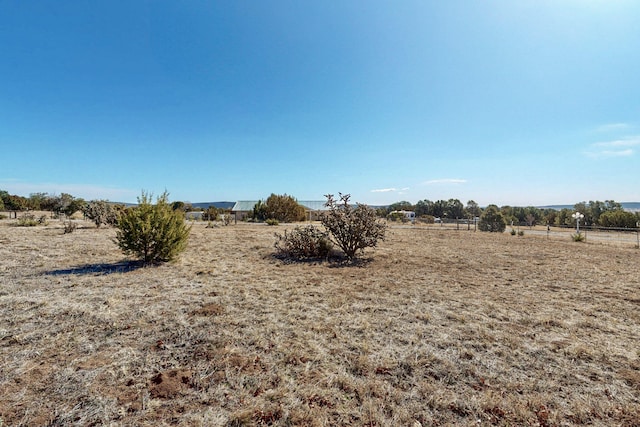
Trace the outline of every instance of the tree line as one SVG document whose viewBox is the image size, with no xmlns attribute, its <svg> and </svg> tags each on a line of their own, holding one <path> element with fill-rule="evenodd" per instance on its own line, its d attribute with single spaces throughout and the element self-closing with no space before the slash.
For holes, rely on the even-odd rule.
<svg viewBox="0 0 640 427">
<path fill-rule="evenodd" d="M 640 219 L 640 212 L 633 213 L 624 210 L 621 204 L 613 200 L 581 202 L 574 204 L 573 209 L 565 208 L 561 209 L 511 206 L 507 205 L 499 207 L 493 204 L 483 208 L 471 199 L 465 205 L 458 199 L 453 198 L 446 200 L 421 200 L 414 204 L 407 201 L 401 201 L 376 209 L 377 216 L 387 218 L 393 211 L 414 211 L 417 218 L 432 222 L 437 218 L 443 221 L 478 218 L 489 208 L 499 212 L 506 224 L 568 226 L 575 225 L 575 220 L 570 216 L 577 211 L 584 214 L 583 225 L 622 228 L 636 228 Z M 91 212 L 96 210 L 95 202 L 109 203 L 105 201 L 86 201 L 66 193 L 58 195 L 50 195 L 46 193 L 33 193 L 28 197 L 10 194 L 6 191 L 0 190 L 0 210 L 16 211 L 37 210 L 48 211 L 69 216 L 78 211 Z M 259 201 L 250 216 L 258 221 L 274 218 L 284 222 L 304 221 L 305 217 L 304 210 L 293 196 L 272 194 L 264 201 Z M 193 211 L 189 203 L 177 201 L 171 204 L 172 210 Z M 209 207 L 205 212 L 204 219 L 214 220 L 220 212 L 214 207 Z"/>
<path fill-rule="evenodd" d="M 575 204 L 572 209 L 566 208 L 561 209 L 545 208 L 540 208 L 532 206 L 520 207 L 507 205 L 500 207 L 492 205 L 482 208 L 473 200 L 468 201 L 465 206 L 459 199 L 453 199 L 432 201 L 425 199 L 413 204 L 407 201 L 400 201 L 385 207 L 378 208 L 378 216 L 387 217 L 394 211 L 415 211 L 416 217 L 431 221 L 437 218 L 444 221 L 449 220 L 478 218 L 489 209 L 499 213 L 506 224 L 515 224 L 531 226 L 537 225 L 568 226 L 575 225 L 575 219 L 570 216 L 577 211 L 585 215 L 580 224 L 588 226 L 594 226 L 618 228 L 636 228 L 640 219 L 640 212 L 630 212 L 623 209 L 622 204 L 613 200 L 581 202 Z"/>
</svg>

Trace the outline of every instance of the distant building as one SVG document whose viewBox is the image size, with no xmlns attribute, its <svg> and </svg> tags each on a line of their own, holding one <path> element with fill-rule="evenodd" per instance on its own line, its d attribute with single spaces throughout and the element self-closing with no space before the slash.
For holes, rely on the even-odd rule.
<svg viewBox="0 0 640 427">
<path fill-rule="evenodd" d="M 402 218 L 402 217 L 406 220 L 411 222 L 415 222 L 415 212 L 413 211 L 409 211 L 402 210 L 398 211 L 394 211 L 390 212 L 389 217 L 392 218 L 398 217 Z"/>
</svg>

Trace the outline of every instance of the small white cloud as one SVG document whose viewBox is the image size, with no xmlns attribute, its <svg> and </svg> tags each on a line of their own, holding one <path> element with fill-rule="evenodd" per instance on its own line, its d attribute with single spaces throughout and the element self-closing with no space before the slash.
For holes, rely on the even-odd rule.
<svg viewBox="0 0 640 427">
<path fill-rule="evenodd" d="M 632 149 L 627 149 L 625 150 L 605 150 L 594 152 L 584 152 L 589 157 L 597 159 L 600 158 L 624 157 L 633 156 L 634 152 Z"/>
<path fill-rule="evenodd" d="M 625 123 L 609 123 L 611 124 L 607 124 L 599 126 L 596 130 L 596 131 L 601 132 L 609 132 L 625 130 L 630 128 L 631 127 L 629 124 Z"/>
<path fill-rule="evenodd" d="M 629 137 L 614 140 L 610 141 L 600 142 L 593 144 L 593 146 L 598 147 L 631 147 L 635 146 L 640 145 L 640 136 L 635 136 Z"/>
<path fill-rule="evenodd" d="M 584 154 L 588 157 L 597 159 L 598 158 L 628 157 L 634 155 L 635 151 L 630 147 L 640 146 L 640 136 L 633 136 L 607 141 L 599 142 L 591 144 L 591 150 L 586 151 Z"/>
<path fill-rule="evenodd" d="M 376 193 L 394 192 L 398 190 L 395 188 L 385 188 L 383 189 L 377 189 L 371 190 L 371 192 Z"/>
<path fill-rule="evenodd" d="M 463 179 L 435 179 L 433 180 L 429 180 L 424 182 L 423 184 L 426 185 L 431 185 L 450 184 L 463 184 L 467 182 L 467 180 Z"/>
</svg>

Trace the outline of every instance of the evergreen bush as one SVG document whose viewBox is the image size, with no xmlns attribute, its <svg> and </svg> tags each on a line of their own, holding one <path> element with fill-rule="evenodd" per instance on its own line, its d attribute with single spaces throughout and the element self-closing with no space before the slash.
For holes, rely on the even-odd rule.
<svg viewBox="0 0 640 427">
<path fill-rule="evenodd" d="M 178 210 L 174 211 L 168 201 L 168 192 L 164 193 L 156 199 L 156 204 L 152 204 L 150 195 L 144 192 L 138 199 L 138 205 L 125 211 L 120 218 L 117 225 L 116 242 L 122 251 L 128 255 L 133 255 L 141 259 L 146 263 L 171 261 L 177 257 L 186 247 L 191 227 L 186 224 L 184 218 L 184 212 Z"/>
<path fill-rule="evenodd" d="M 478 224 L 478 228 L 482 231 L 495 232 L 504 232 L 506 227 L 506 223 L 502 214 L 496 205 L 489 205 L 484 211 L 480 217 L 480 220 Z"/>
<path fill-rule="evenodd" d="M 301 221 L 304 221 L 306 215 L 304 207 L 298 204 L 297 200 L 293 197 L 286 194 L 282 195 L 271 194 L 265 202 L 259 201 L 254 207 L 252 214 L 253 218 L 260 221 L 265 221 L 269 219 L 274 219 L 286 223 Z"/>
</svg>

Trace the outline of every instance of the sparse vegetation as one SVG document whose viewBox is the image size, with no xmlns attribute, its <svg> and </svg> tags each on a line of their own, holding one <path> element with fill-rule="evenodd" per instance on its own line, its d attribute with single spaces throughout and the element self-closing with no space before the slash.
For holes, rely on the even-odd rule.
<svg viewBox="0 0 640 427">
<path fill-rule="evenodd" d="M 327 200 L 326 206 L 330 209 L 322 215 L 321 222 L 331 235 L 335 243 L 345 254 L 350 259 L 354 259 L 358 252 L 370 247 L 376 247 L 379 240 L 384 240 L 386 229 L 386 223 L 378 219 L 375 210 L 363 204 L 358 204 L 354 207 L 349 203 L 350 195 L 339 194 L 340 202 L 335 201 L 332 194 L 326 195 Z"/>
<path fill-rule="evenodd" d="M 47 218 L 44 214 L 37 218 L 34 214 L 26 213 L 21 216 L 14 224 L 15 226 L 24 227 L 30 227 L 42 225 L 47 225 Z"/>
<path fill-rule="evenodd" d="M 325 263 L 284 263 L 273 259 L 273 228 L 252 224 L 216 228 L 214 239 L 205 222 L 195 222 L 180 262 L 141 269 L 124 262 L 121 251 L 112 242 L 117 229 L 103 227 L 64 238 L 56 221 L 45 227 L 9 227 L 7 221 L 0 227 L 0 361 L 0 416 L 5 426 L 129 425 L 226 426 L 238 425 L 309 426 L 611 426 L 635 426 L 640 418 L 640 376 L 638 288 L 638 251 L 630 244 L 583 244 L 578 251 L 567 235 L 518 239 L 498 233 L 455 232 L 428 225 L 390 230 L 366 268 L 335 268 Z M 284 223 L 278 232 L 295 228 Z"/>
<path fill-rule="evenodd" d="M 571 237 L 574 242 L 582 242 L 586 240 L 586 238 L 585 234 L 581 232 L 578 232 L 573 234 L 572 233 Z"/>
<path fill-rule="evenodd" d="M 156 199 L 156 205 L 152 204 L 150 195 L 144 192 L 138 199 L 138 205 L 125 211 L 120 218 L 117 225 L 116 241 L 118 245 L 125 254 L 133 255 L 141 259 L 146 263 L 170 261 L 176 258 L 186 247 L 189 234 L 191 227 L 185 224 L 184 213 L 180 210 L 173 210 L 168 201 L 168 192 L 164 193 Z"/>
<path fill-rule="evenodd" d="M 82 210 L 86 218 L 94 222 L 98 229 L 102 225 L 108 225 L 115 226 L 118 224 L 118 220 L 123 209 L 118 208 L 113 204 L 105 200 L 95 200 L 87 203 L 83 206 Z"/>
<path fill-rule="evenodd" d="M 70 234 L 74 232 L 77 228 L 77 223 L 76 223 L 72 220 L 67 220 L 63 222 L 63 230 L 64 234 Z"/>
</svg>

